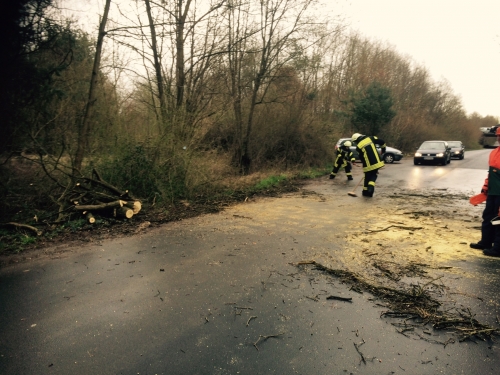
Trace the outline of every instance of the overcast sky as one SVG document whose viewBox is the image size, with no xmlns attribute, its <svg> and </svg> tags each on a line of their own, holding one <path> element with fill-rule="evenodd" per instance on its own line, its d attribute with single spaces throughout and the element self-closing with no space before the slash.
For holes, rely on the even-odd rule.
<svg viewBox="0 0 500 375">
<path fill-rule="evenodd" d="M 500 0 L 341 0 L 331 6 L 339 9 L 346 16 L 352 27 L 366 36 L 390 43 L 402 54 L 411 56 L 415 62 L 429 70 L 435 81 L 446 79 L 450 84 L 454 92 L 462 98 L 463 105 L 468 114 L 476 112 L 483 116 L 490 115 L 500 118 Z"/>
<path fill-rule="evenodd" d="M 367 37 L 389 43 L 401 54 L 410 56 L 418 64 L 427 68 L 435 81 L 447 80 L 455 93 L 460 96 L 464 107 L 468 114 L 476 112 L 483 116 L 490 115 L 500 118 L 500 0 L 327 0 L 332 13 L 344 17 L 351 27 Z M 62 2 L 77 4 L 81 11 L 77 14 L 80 19 L 90 21 L 97 28 L 98 14 L 102 14 L 104 0 L 62 0 Z"/>
</svg>

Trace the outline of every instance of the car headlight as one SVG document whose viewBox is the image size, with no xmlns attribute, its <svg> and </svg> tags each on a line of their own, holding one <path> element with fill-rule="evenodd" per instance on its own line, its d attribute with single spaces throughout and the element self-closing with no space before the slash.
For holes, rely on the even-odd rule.
<svg viewBox="0 0 500 375">
<path fill-rule="evenodd" d="M 415 153 L 415 157 L 420 157 L 423 155 L 421 153 L 417 152 Z"/>
<path fill-rule="evenodd" d="M 459 151 L 455 151 L 455 154 L 459 154 L 461 152 Z"/>
<path fill-rule="evenodd" d="M 439 153 L 435 155 L 438 157 L 443 157 L 444 155 L 444 153 Z"/>
</svg>

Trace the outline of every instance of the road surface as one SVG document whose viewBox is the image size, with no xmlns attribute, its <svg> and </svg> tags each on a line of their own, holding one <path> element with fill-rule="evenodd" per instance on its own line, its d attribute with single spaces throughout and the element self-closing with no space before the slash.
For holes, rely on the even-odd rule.
<svg viewBox="0 0 500 375">
<path fill-rule="evenodd" d="M 340 175 L 332 182 L 326 177 L 309 182 L 301 192 L 278 198 L 257 199 L 231 207 L 220 213 L 172 223 L 132 237 L 111 239 L 76 248 L 46 249 L 45 256 L 0 269 L 0 374 L 315 374 L 497 374 L 500 363 L 500 347 L 494 341 L 459 341 L 456 335 L 435 331 L 430 327 L 401 330 L 400 321 L 380 316 L 388 306 L 368 292 L 356 293 L 352 284 L 297 263 L 312 260 L 333 269 L 349 271 L 374 283 L 385 282 L 389 285 L 419 286 L 439 295 L 444 306 L 498 328 L 499 259 L 488 258 L 468 247 L 469 242 L 478 241 L 481 207 L 468 206 L 466 197 L 479 189 L 486 174 L 488 150 L 466 151 L 466 158 L 446 166 L 414 166 L 411 157 L 385 167 L 380 174 L 374 199 L 347 196 L 361 176 L 360 168 L 354 170 L 355 180 L 349 184 Z M 388 277 L 402 264 L 416 266 L 422 273 L 399 273 L 400 279 Z M 348 300 L 330 300 L 328 296 L 344 297 Z"/>
</svg>

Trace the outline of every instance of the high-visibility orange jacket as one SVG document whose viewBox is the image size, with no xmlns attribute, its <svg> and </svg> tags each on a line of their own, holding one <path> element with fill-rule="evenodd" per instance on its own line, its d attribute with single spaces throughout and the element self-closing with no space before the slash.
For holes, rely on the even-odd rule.
<svg viewBox="0 0 500 375">
<path fill-rule="evenodd" d="M 500 195 L 500 147 L 495 148 L 490 154 L 489 159 L 489 168 L 488 177 L 486 178 L 481 192 L 487 193 L 489 195 Z"/>
</svg>

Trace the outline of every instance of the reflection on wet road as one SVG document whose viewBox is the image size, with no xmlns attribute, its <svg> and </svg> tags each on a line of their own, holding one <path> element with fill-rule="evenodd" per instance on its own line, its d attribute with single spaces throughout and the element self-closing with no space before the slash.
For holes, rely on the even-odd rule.
<svg viewBox="0 0 500 375">
<path fill-rule="evenodd" d="M 484 150 L 467 151 L 464 160 L 460 160 L 452 159 L 451 163 L 445 166 L 437 165 L 413 165 L 413 160 L 412 156 L 405 157 L 401 162 L 388 165 L 381 170 L 377 183 L 386 187 L 391 186 L 395 188 L 416 189 L 445 189 L 450 192 L 457 193 L 473 194 L 478 193 L 487 175 L 488 165 L 488 157 L 491 149 L 482 149 Z"/>
</svg>

